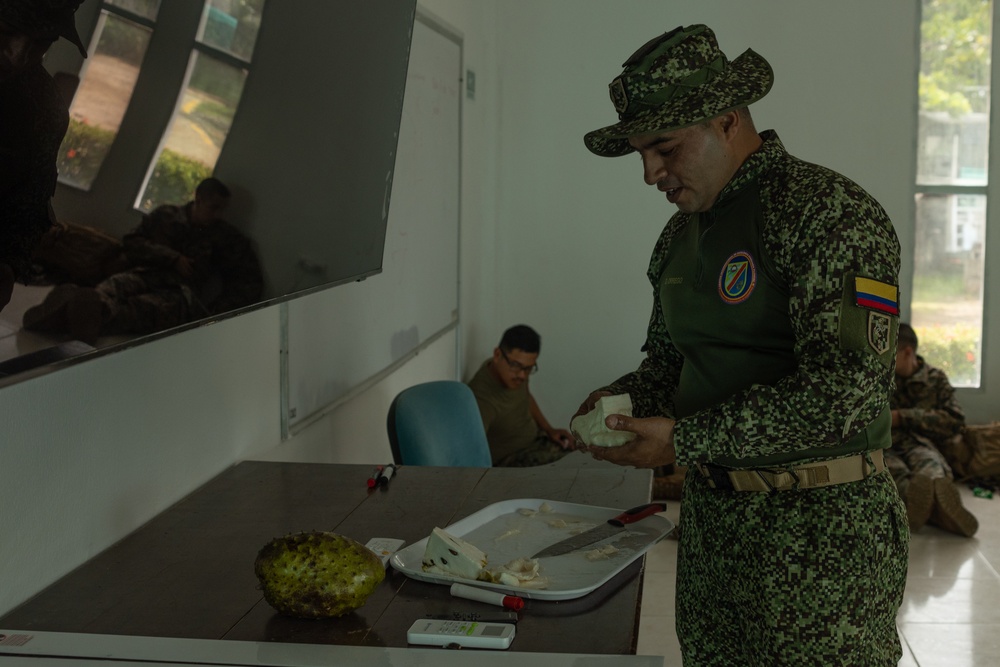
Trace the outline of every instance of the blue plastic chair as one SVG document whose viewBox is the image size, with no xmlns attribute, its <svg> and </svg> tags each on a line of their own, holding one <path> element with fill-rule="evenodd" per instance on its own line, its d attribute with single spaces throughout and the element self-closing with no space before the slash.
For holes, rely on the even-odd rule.
<svg viewBox="0 0 1000 667">
<path fill-rule="evenodd" d="M 400 392 L 392 402 L 387 419 L 387 427 L 394 462 L 403 465 L 491 467 L 491 456 L 481 416 L 474 396 L 469 386 L 457 381 L 433 381 L 413 386 Z"/>
</svg>

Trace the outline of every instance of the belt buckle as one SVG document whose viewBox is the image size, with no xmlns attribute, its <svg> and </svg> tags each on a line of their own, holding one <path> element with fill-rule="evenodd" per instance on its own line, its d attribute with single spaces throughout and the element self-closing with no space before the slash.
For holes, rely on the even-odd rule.
<svg viewBox="0 0 1000 667">
<path fill-rule="evenodd" d="M 720 467 L 707 464 L 698 464 L 699 471 L 708 481 L 710 486 L 715 489 L 724 490 L 733 490 L 734 488 L 731 480 L 726 469 Z"/>
</svg>

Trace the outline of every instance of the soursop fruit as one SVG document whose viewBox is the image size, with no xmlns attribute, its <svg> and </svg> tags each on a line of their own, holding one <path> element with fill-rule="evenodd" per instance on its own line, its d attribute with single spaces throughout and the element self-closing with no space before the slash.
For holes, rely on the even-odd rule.
<svg viewBox="0 0 1000 667">
<path fill-rule="evenodd" d="M 273 539 L 260 550 L 255 561 L 255 572 L 260 582 L 265 600 L 281 614 L 303 618 L 325 618 L 339 616 L 362 606 L 370 595 L 385 578 L 385 570 L 381 561 L 375 554 L 355 540 L 332 532 L 311 531 L 293 534 Z"/>
</svg>

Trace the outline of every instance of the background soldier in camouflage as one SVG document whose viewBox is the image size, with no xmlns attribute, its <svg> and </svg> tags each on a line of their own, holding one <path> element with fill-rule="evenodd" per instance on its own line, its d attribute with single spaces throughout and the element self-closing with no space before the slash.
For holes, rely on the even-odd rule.
<svg viewBox="0 0 1000 667">
<path fill-rule="evenodd" d="M 263 288 L 263 278 L 258 258 L 249 239 L 221 217 L 231 198 L 229 189 L 218 179 L 208 178 L 197 185 L 194 200 L 183 206 L 161 205 L 146 216 L 137 228 L 122 239 L 129 268 L 109 276 L 92 288 L 66 284 L 55 287 L 42 303 L 24 312 L 24 327 L 30 330 L 68 332 L 75 338 L 93 344 L 99 335 L 153 333 L 184 324 L 199 318 L 219 314 L 251 304 L 258 300 Z"/>
<path fill-rule="evenodd" d="M 964 413 L 956 400 L 954 390 L 944 372 L 928 364 L 917 352 L 918 336 L 908 324 L 900 323 L 895 370 L 896 382 L 890 403 L 892 418 L 892 448 L 886 452 L 886 463 L 905 502 L 911 531 L 917 531 L 927 522 L 960 535 L 971 537 L 978 528 L 978 520 L 963 507 L 960 495 L 953 482 L 952 470 L 938 448 L 939 444 L 959 434 L 964 424 Z"/>
<path fill-rule="evenodd" d="M 569 430 L 553 428 L 545 417 L 529 390 L 529 376 L 538 370 L 537 361 L 540 350 L 540 337 L 535 330 L 525 325 L 515 325 L 505 331 L 491 358 L 485 361 L 468 384 L 476 398 L 490 447 L 493 466 L 526 467 L 551 463 L 561 458 L 574 448 L 574 440 Z"/>
<path fill-rule="evenodd" d="M 905 584 L 909 535 L 904 507 L 883 461 L 883 450 L 891 445 L 889 405 L 898 314 L 899 243 L 884 210 L 862 188 L 839 174 L 788 155 L 774 131 L 758 134 L 746 107 L 768 93 L 774 78 L 769 64 L 750 49 L 730 62 L 706 26 L 688 26 L 652 40 L 630 57 L 609 89 L 621 122 L 588 134 L 584 142 L 593 153 L 610 157 L 639 152 L 646 180 L 678 207 L 654 248 L 648 273 L 655 294 L 642 363 L 635 371 L 590 394 L 577 414 L 590 410 L 601 395 L 628 392 L 632 397 L 636 417 L 608 416 L 608 427 L 638 434 L 621 448 L 589 448 L 593 456 L 620 464 L 650 467 L 676 462 L 689 467 L 684 483 L 676 594 L 676 627 L 686 665 L 896 665 L 902 654 L 894 622 Z"/>
</svg>

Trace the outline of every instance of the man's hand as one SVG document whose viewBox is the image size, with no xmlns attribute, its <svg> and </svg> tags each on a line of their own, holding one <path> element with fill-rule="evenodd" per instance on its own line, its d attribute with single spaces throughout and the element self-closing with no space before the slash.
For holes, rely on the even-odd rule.
<svg viewBox="0 0 1000 667">
<path fill-rule="evenodd" d="M 15 279 L 13 271 L 11 267 L 4 263 L 0 263 L 0 311 L 10 302 L 12 295 Z"/>
<path fill-rule="evenodd" d="M 575 439 L 573 435 L 569 430 L 563 429 L 552 429 L 547 434 L 549 440 L 561 447 L 563 449 L 576 449 L 576 444 Z"/>
<path fill-rule="evenodd" d="M 598 390 L 591 393 L 581 405 L 577 411 L 573 416 L 573 418 L 587 413 L 594 409 L 598 400 L 603 397 L 612 395 L 611 392 Z"/>
<path fill-rule="evenodd" d="M 605 421 L 609 429 L 634 432 L 637 437 L 627 444 L 617 447 L 604 447 L 594 446 L 586 448 L 594 458 L 611 462 L 620 465 L 630 465 L 640 468 L 653 468 L 673 463 L 677 457 L 673 442 L 674 420 L 663 417 L 639 418 L 620 415 L 609 415 Z"/>
</svg>

